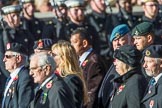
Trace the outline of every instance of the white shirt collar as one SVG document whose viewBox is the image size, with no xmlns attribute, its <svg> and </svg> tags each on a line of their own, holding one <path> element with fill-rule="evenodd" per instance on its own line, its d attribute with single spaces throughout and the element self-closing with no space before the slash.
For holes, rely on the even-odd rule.
<svg viewBox="0 0 162 108">
<path fill-rule="evenodd" d="M 89 49 L 81 55 L 79 59 L 80 63 L 80 67 L 81 65 L 87 57 L 92 51 L 94 49 L 91 48 Z"/>
<path fill-rule="evenodd" d="M 159 79 L 162 75 L 162 73 L 161 73 L 155 77 L 154 78 L 156 82 L 157 83 Z"/>
<path fill-rule="evenodd" d="M 44 85 L 45 87 L 45 84 L 51 80 L 53 78 L 54 74 L 53 74 L 45 80 L 41 85 L 39 89 L 41 89 Z"/>
<path fill-rule="evenodd" d="M 17 76 L 21 69 L 22 68 L 25 66 L 23 65 L 19 67 L 15 70 L 15 71 L 10 74 L 11 79 L 13 79 Z"/>
</svg>

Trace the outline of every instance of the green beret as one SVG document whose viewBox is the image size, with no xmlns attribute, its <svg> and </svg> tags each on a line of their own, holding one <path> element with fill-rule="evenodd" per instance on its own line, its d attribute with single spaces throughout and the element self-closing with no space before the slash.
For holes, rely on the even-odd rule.
<svg viewBox="0 0 162 108">
<path fill-rule="evenodd" d="M 84 6 L 84 1 L 82 0 L 69 0 L 65 1 L 66 6 L 69 8 L 80 6 Z"/>
<path fill-rule="evenodd" d="M 19 5 L 12 5 L 8 6 L 2 7 L 1 11 L 2 9 L 2 14 L 7 15 L 5 14 L 16 13 L 20 13 L 21 11 L 21 6 Z"/>
<path fill-rule="evenodd" d="M 153 24 L 150 22 L 143 22 L 139 24 L 134 27 L 131 34 L 133 36 L 143 36 L 153 32 Z"/>
<path fill-rule="evenodd" d="M 135 67 L 140 65 L 140 62 L 139 62 L 141 58 L 141 54 L 140 51 L 137 50 L 134 46 L 128 45 L 124 45 L 122 46 L 118 49 L 115 50 L 113 57 L 120 60 L 121 61 L 130 66 Z"/>
<path fill-rule="evenodd" d="M 7 43 L 6 49 L 7 47 L 6 51 L 10 51 L 17 52 L 18 53 L 27 55 L 27 49 L 25 48 L 26 47 L 19 43 Z"/>
<path fill-rule="evenodd" d="M 113 30 L 110 37 L 110 42 L 111 42 L 116 38 L 122 37 L 129 32 L 130 32 L 130 31 L 129 27 L 125 24 L 121 24 L 117 26 L 113 29 Z"/>
<path fill-rule="evenodd" d="M 150 46 L 144 50 L 143 55 L 148 57 L 157 58 L 162 58 L 162 45 L 152 45 Z"/>
</svg>

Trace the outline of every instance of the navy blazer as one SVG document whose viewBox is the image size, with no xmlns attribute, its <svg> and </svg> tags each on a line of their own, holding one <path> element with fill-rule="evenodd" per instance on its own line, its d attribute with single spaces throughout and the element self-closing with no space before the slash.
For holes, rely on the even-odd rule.
<svg viewBox="0 0 162 108">
<path fill-rule="evenodd" d="M 158 81 L 155 85 L 156 86 L 153 86 L 150 90 L 150 92 L 149 90 L 143 98 L 141 102 L 142 106 L 141 104 L 141 108 L 162 108 L 162 76 L 161 76 Z"/>
<path fill-rule="evenodd" d="M 27 68 L 23 67 L 18 74 L 18 75 L 11 84 L 6 94 L 5 102 L 4 104 L 4 108 L 28 108 L 28 107 L 34 96 L 33 85 L 34 84 L 32 79 L 29 75 L 29 70 Z"/>
<path fill-rule="evenodd" d="M 73 97 L 71 92 L 69 88 L 62 78 L 58 76 L 54 75 L 51 80 L 50 80 L 40 89 L 36 92 L 34 99 L 31 103 L 30 108 L 75 108 Z"/>
</svg>

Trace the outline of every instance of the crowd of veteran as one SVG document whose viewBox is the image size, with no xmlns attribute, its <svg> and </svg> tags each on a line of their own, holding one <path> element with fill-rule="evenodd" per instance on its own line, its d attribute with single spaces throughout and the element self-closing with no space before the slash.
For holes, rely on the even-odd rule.
<svg viewBox="0 0 162 108">
<path fill-rule="evenodd" d="M 79 0 L 0 0 L 0 107 L 3 108 L 162 108 L 162 14 L 162 2 L 159 0 Z M 35 12 L 39 12 L 46 16 L 46 12 L 49 12 L 55 17 L 42 19 L 35 16 Z M 133 10 L 135 4 L 141 7 L 142 14 L 135 14 Z M 117 9 L 117 14 L 114 13 L 111 6 Z"/>
</svg>

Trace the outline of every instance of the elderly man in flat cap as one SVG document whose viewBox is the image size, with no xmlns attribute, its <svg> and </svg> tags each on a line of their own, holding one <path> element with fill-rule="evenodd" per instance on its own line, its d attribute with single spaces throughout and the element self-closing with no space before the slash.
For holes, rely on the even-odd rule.
<svg viewBox="0 0 162 108">
<path fill-rule="evenodd" d="M 25 67 L 25 65 L 27 61 L 27 53 L 26 49 L 22 44 L 16 43 L 8 43 L 7 45 L 7 49 L 5 53 L 5 55 L 3 61 L 5 64 L 5 68 L 10 72 L 10 76 L 8 78 L 6 82 L 5 90 L 4 91 L 4 95 L 2 103 L 2 107 L 0 108 L 28 108 L 29 104 L 32 100 L 34 96 L 34 90 L 33 92 L 34 86 L 34 84 L 32 79 L 29 74 L 29 69 Z"/>
<path fill-rule="evenodd" d="M 162 108 L 162 91 L 161 93 L 162 89 L 162 45 L 152 45 L 150 46 L 145 50 L 143 54 L 145 55 L 143 55 L 144 57 L 144 61 L 143 66 L 145 70 L 147 75 L 151 77 L 151 79 L 147 89 L 145 93 L 145 95 L 142 100 L 141 102 L 142 104 L 141 108 Z"/>
<path fill-rule="evenodd" d="M 106 108 L 107 105 L 109 105 L 111 94 L 112 96 L 112 91 L 114 87 L 113 82 L 112 84 L 112 80 L 119 76 L 119 74 L 115 71 L 115 67 L 113 62 L 111 66 L 112 67 L 110 67 L 105 76 L 100 89 L 98 96 L 99 106 L 105 108 Z M 111 44 L 112 42 L 113 49 L 114 51 L 113 51 L 111 56 L 113 57 L 113 52 L 121 47 L 122 46 L 127 44 L 131 45 L 132 43 L 132 39 L 130 35 L 130 31 L 129 27 L 125 24 L 122 24 L 117 26 L 113 29 L 110 39 Z"/>
</svg>

